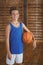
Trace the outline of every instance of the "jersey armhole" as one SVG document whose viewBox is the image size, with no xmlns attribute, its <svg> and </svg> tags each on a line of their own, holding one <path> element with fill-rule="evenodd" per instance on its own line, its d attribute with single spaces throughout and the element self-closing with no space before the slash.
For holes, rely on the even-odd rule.
<svg viewBox="0 0 43 65">
<path fill-rule="evenodd" d="M 11 24 L 9 24 L 10 30 L 11 32 Z"/>
<path fill-rule="evenodd" d="M 23 23 L 21 21 L 22 31 L 23 33 Z"/>
<path fill-rule="evenodd" d="M 24 23 L 20 22 L 22 26 L 23 29 L 23 24 Z"/>
</svg>

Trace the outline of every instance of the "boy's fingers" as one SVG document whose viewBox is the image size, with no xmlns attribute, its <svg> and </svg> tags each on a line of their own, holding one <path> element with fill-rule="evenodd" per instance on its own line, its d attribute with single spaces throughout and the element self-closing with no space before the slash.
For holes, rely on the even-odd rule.
<svg viewBox="0 0 43 65">
<path fill-rule="evenodd" d="M 36 48 L 36 40 L 34 40 L 33 45 L 34 48 Z"/>
</svg>

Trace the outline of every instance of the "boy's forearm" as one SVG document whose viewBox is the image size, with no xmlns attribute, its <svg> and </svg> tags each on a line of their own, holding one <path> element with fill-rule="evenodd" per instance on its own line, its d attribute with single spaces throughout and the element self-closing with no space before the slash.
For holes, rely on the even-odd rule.
<svg viewBox="0 0 43 65">
<path fill-rule="evenodd" d="M 10 48 L 9 43 L 10 42 L 6 41 L 6 48 L 8 55 L 10 52 Z"/>
</svg>

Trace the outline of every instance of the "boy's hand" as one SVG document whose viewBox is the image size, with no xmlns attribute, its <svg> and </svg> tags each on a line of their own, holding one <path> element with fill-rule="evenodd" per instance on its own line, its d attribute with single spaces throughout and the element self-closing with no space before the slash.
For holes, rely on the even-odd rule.
<svg viewBox="0 0 43 65">
<path fill-rule="evenodd" d="M 33 40 L 33 46 L 34 48 L 33 49 L 37 48 L 36 47 L 36 41 L 32 32 L 31 32 Z"/>
<path fill-rule="evenodd" d="M 33 47 L 33 51 L 36 47 L 36 40 L 34 40 L 33 45 L 34 49 Z"/>
<path fill-rule="evenodd" d="M 8 53 L 8 57 L 11 61 L 12 55 L 11 53 Z"/>
</svg>

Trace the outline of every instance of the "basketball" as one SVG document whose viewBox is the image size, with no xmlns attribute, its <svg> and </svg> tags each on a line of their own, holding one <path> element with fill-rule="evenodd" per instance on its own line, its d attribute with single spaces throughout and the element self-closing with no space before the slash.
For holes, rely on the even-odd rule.
<svg viewBox="0 0 43 65">
<path fill-rule="evenodd" d="M 32 34 L 29 32 L 24 32 L 22 36 L 23 43 L 29 44 L 33 42 Z"/>
</svg>

